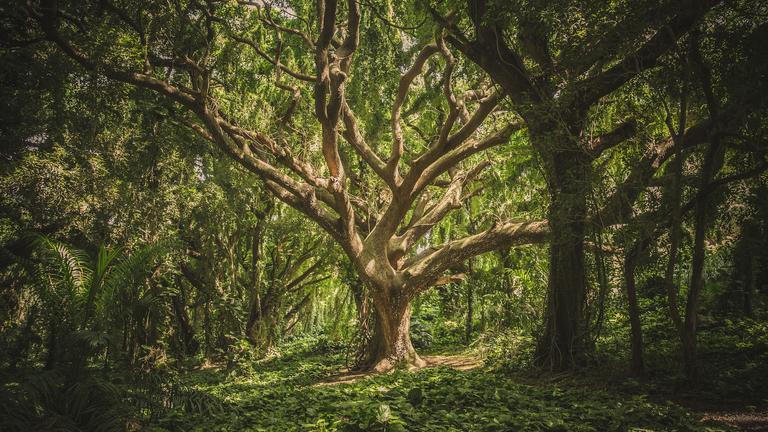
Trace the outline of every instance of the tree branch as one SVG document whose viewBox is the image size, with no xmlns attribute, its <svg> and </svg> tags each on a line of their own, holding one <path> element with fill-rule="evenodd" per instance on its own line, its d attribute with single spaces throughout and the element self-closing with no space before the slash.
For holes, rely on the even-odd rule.
<svg viewBox="0 0 768 432">
<path fill-rule="evenodd" d="M 546 242 L 549 236 L 549 229 L 546 221 L 532 221 L 528 222 L 510 221 L 498 224 L 480 233 L 446 243 L 440 246 L 430 248 L 407 260 L 402 271 L 406 276 L 406 289 L 415 294 L 430 287 L 441 277 L 442 273 L 456 263 L 489 251 L 513 245 L 536 244 Z"/>
</svg>

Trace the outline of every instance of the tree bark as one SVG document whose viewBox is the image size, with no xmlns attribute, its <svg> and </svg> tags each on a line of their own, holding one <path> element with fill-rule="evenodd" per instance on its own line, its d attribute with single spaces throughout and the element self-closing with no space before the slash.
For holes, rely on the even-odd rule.
<svg viewBox="0 0 768 432">
<path fill-rule="evenodd" d="M 267 216 L 270 214 L 273 207 L 273 201 L 264 197 L 264 199 L 267 203 L 266 208 L 262 211 L 256 211 L 255 213 L 258 219 L 253 229 L 251 237 L 251 278 L 250 282 L 251 286 L 250 293 L 251 297 L 250 301 L 248 318 L 245 329 L 245 335 L 251 342 L 255 342 L 255 330 L 256 322 L 262 317 L 261 280 L 261 269 L 259 268 L 261 259 L 264 237 L 263 235 Z"/>
<path fill-rule="evenodd" d="M 474 299 L 473 284 L 470 282 L 466 283 L 467 294 L 467 310 L 465 328 L 465 342 L 468 346 L 472 339 L 473 327 L 473 323 L 474 307 L 473 303 Z"/>
<path fill-rule="evenodd" d="M 753 299 L 755 282 L 754 271 L 756 259 L 755 257 L 750 257 L 746 260 L 747 264 L 743 279 L 743 286 L 742 284 L 743 291 L 742 314 L 747 317 L 754 317 Z"/>
<path fill-rule="evenodd" d="M 606 258 L 602 250 L 602 233 L 595 233 L 595 241 L 597 248 L 594 255 L 599 290 L 597 294 L 596 316 L 594 325 L 591 332 L 590 346 L 594 346 L 602 330 L 605 316 L 606 301 L 609 289 L 608 273 L 608 269 L 605 262 Z M 590 325 L 590 320 L 587 320 L 587 325 Z"/>
<path fill-rule="evenodd" d="M 362 369 L 371 370 L 377 372 L 384 372 L 399 366 L 404 366 L 408 368 L 416 368 L 423 367 L 426 363 L 419 357 L 412 344 L 409 333 L 411 310 L 410 300 L 400 295 L 387 295 L 377 289 L 373 294 L 373 300 L 376 317 L 373 334 L 368 347 L 368 355 L 366 361 L 362 364 Z"/>
<path fill-rule="evenodd" d="M 688 380 L 693 382 L 698 379 L 697 351 L 697 330 L 700 295 L 704 285 L 704 265 L 706 256 L 705 243 L 706 233 L 708 226 L 707 204 L 703 203 L 697 206 L 695 217 L 695 231 L 691 269 L 691 284 L 689 289 L 685 312 L 682 335 L 682 345 L 685 374 Z M 704 175 L 705 179 L 712 177 Z"/>
<path fill-rule="evenodd" d="M 682 335 L 683 325 L 680 315 L 680 311 L 678 303 L 678 297 L 679 289 L 674 279 L 675 268 L 677 264 L 678 251 L 681 242 L 682 230 L 682 226 L 680 206 L 681 190 L 681 186 L 679 182 L 679 176 L 680 172 L 676 170 L 675 177 L 673 197 L 672 207 L 673 205 L 672 218 L 670 232 L 670 242 L 668 260 L 667 265 L 665 270 L 664 285 L 668 303 L 668 310 L 670 318 L 678 333 Z M 678 156 L 675 163 L 677 167 L 681 162 Z"/>
<path fill-rule="evenodd" d="M 586 352 L 587 328 L 584 321 L 584 304 L 586 296 L 586 271 L 584 259 L 584 246 L 586 226 L 586 198 L 589 188 L 591 166 L 583 160 L 583 155 L 567 152 L 555 156 L 554 166 L 550 173 L 549 184 L 551 200 L 549 212 L 550 240 L 550 262 L 545 319 L 545 331 L 537 346 L 536 360 L 539 365 L 555 370 L 569 369 L 583 362 Z"/>
<path fill-rule="evenodd" d="M 367 358 L 367 352 L 372 336 L 372 323 L 374 319 L 371 312 L 371 302 L 366 288 L 354 270 L 349 270 L 350 287 L 354 301 L 356 310 L 357 332 L 358 342 L 355 351 L 354 367 L 360 367 Z"/>
<path fill-rule="evenodd" d="M 694 219 L 694 241 L 691 268 L 691 280 L 686 307 L 682 338 L 684 366 L 686 376 L 690 382 L 695 382 L 698 378 L 697 351 L 697 336 L 698 312 L 701 292 L 704 286 L 704 267 L 706 256 L 705 242 L 710 220 L 710 200 L 707 196 L 696 203 Z M 701 83 L 705 96 L 711 120 L 716 122 L 719 116 L 720 104 L 714 94 L 711 74 L 699 51 L 699 33 L 693 33 L 690 54 L 694 73 Z M 719 125 L 715 122 L 715 126 L 710 132 L 710 143 L 703 161 L 700 177 L 700 190 L 704 191 L 710 188 L 710 184 L 723 165 L 726 147 L 722 145 L 718 129 Z"/>
<path fill-rule="evenodd" d="M 635 278 L 635 270 L 637 266 L 640 254 L 645 245 L 638 242 L 625 254 L 623 270 L 627 294 L 631 333 L 631 370 L 634 375 L 641 378 L 645 373 L 643 354 L 643 348 L 642 329 L 640 317 Z"/>
</svg>

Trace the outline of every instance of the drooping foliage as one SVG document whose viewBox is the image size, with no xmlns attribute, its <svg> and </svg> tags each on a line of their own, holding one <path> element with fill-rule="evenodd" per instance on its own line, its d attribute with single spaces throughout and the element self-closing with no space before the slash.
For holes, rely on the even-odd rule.
<svg viewBox="0 0 768 432">
<path fill-rule="evenodd" d="M 443 370 L 352 385 L 344 390 L 306 390 L 340 365 L 368 372 L 421 367 L 435 361 L 434 351 L 470 350 L 501 373 L 559 372 L 601 375 L 628 393 L 719 393 L 751 407 L 764 395 L 766 298 L 768 294 L 767 64 L 768 8 L 758 1 L 403 1 L 268 1 L 40 0 L 0 6 L 0 196 L 0 370 L 6 384 L 0 402 L 14 429 L 69 428 L 119 430 L 136 424 L 180 428 L 196 426 L 186 415 L 212 416 L 228 428 L 286 427 L 292 418 L 310 429 L 487 428 L 618 430 L 634 427 L 682 429 L 698 427 L 676 411 L 633 398 L 626 406 L 648 415 L 626 423 L 592 405 L 610 397 L 594 397 L 584 419 L 571 411 L 558 420 L 547 414 L 578 398 L 584 381 L 574 380 L 575 390 L 521 387 L 484 369 L 456 379 Z M 311 413 L 290 398 L 272 424 L 246 410 L 271 397 L 295 398 L 306 391 L 317 405 Z M 450 418 L 434 419 L 461 392 L 497 401 Z M 542 411 L 535 416 L 500 406 L 534 392 Z M 293 371 L 301 378 L 274 379 L 279 389 L 256 388 L 245 401 L 240 386 Z M 350 393 L 352 417 L 340 417 L 341 405 L 317 401 Z"/>
</svg>

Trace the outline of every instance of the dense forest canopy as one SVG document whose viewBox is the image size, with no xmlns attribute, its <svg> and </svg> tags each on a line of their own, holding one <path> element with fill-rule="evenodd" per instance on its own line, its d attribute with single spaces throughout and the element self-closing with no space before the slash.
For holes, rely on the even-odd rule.
<svg viewBox="0 0 768 432">
<path fill-rule="evenodd" d="M 742 382 L 766 372 L 766 296 L 768 292 L 768 6 L 755 0 L 595 1 L 190 0 L 39 0 L 0 5 L 2 71 L 0 254 L 0 366 L 12 385 L 42 370 L 57 372 L 62 398 L 74 384 L 121 372 L 169 382 L 159 371 L 182 374 L 203 366 L 243 372 L 281 355 L 288 344 L 314 337 L 314 350 L 344 353 L 346 366 L 366 373 L 425 367 L 435 347 L 466 346 L 495 368 L 570 374 L 596 371 L 616 361 L 628 364 L 621 377 L 675 376 L 694 388 L 721 374 Z M 5 409 L 30 423 L 46 417 L 44 409 L 4 401 Z M 744 376 L 721 370 L 708 356 L 721 336 L 724 363 L 745 364 Z M 73 416 L 86 431 L 100 422 L 97 416 Z M 726 338 L 734 327 L 752 339 L 745 345 Z M 151 425 L 161 414 L 144 412 L 130 418 Z M 23 391 L 9 384 L 4 390 L 11 401 Z M 376 418 L 387 427 L 391 413 Z M 756 392 L 749 404 L 765 403 Z"/>
</svg>

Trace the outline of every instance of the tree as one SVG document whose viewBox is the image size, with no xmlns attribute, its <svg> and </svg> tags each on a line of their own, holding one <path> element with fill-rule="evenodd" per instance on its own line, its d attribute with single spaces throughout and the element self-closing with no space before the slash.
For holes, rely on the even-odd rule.
<svg viewBox="0 0 768 432">
<path fill-rule="evenodd" d="M 501 87 L 525 125 L 531 145 L 539 156 L 546 177 L 549 195 L 548 213 L 550 256 L 549 281 L 545 331 L 540 340 L 537 356 L 540 363 L 556 369 L 567 368 L 580 363 L 587 352 L 588 328 L 584 315 L 587 281 L 584 253 L 587 231 L 598 226 L 610 226 L 626 220 L 634 204 L 655 173 L 679 147 L 689 147 L 708 142 L 715 124 L 736 117 L 737 106 L 718 112 L 718 119 L 704 119 L 694 126 L 681 125 L 681 138 L 677 144 L 653 148 L 631 165 L 629 174 L 605 207 L 597 214 L 589 214 L 587 203 L 593 191 L 595 162 L 610 149 L 635 136 L 638 130 L 638 120 L 629 115 L 619 120 L 603 107 L 604 100 L 618 94 L 632 82 L 662 64 L 665 56 L 717 9 L 718 1 L 696 0 L 680 2 L 619 2 L 614 4 L 565 2 L 542 3 L 470 0 L 461 6 L 449 5 L 429 8 L 432 16 L 448 30 L 447 41 L 480 67 Z"/>
<path fill-rule="evenodd" d="M 627 223 L 657 172 L 683 150 L 711 142 L 721 124 L 741 124 L 755 98 L 747 95 L 721 104 L 715 115 L 690 116 L 672 135 L 647 132 L 632 109 L 606 109 L 609 98 L 637 93 L 636 82 L 665 67 L 673 52 L 698 28 L 724 15 L 716 0 L 603 4 L 472 1 L 398 6 L 406 25 L 395 24 L 372 5 L 322 0 L 315 2 L 179 2 L 170 6 L 161 2 L 59 2 L 48 0 L 25 7 L 28 40 L 43 37 L 89 72 L 161 95 L 155 103 L 262 180 L 265 188 L 324 229 L 344 251 L 372 296 L 376 321 L 366 366 L 383 371 L 398 362 L 421 364 L 407 334 L 411 300 L 434 285 L 461 278 L 452 272 L 464 261 L 486 251 L 548 241 L 550 253 L 545 328 L 537 354 L 540 363 L 558 370 L 578 365 L 588 353 L 586 242 L 588 232 Z M 545 220 L 506 213 L 474 234 L 437 243 L 432 230 L 463 202 L 481 194 L 483 177 L 502 144 L 529 143 L 545 175 L 549 201 Z M 626 141 L 643 144 L 646 151 L 631 154 L 627 174 L 592 213 L 587 206 L 594 191 L 596 164 Z M 618 14 L 623 18 L 606 27 L 603 23 Z"/>
<path fill-rule="evenodd" d="M 391 107 L 390 130 L 377 130 L 374 123 L 359 127 L 353 100 L 348 100 L 346 89 L 354 84 L 354 65 L 363 61 L 355 55 L 361 42 L 361 4 L 350 0 L 344 5 L 320 0 L 312 12 L 303 3 L 279 8 L 243 1 L 235 7 L 214 2 L 179 4 L 177 10 L 162 4 L 113 5 L 109 2 L 73 3 L 46 1 L 27 9 L 44 36 L 83 67 L 113 80 L 152 90 L 187 110 L 189 126 L 259 177 L 275 196 L 316 222 L 342 247 L 371 293 L 377 319 L 366 365 L 381 371 L 400 363 L 421 364 L 408 335 L 411 299 L 425 290 L 452 277 L 444 272 L 470 257 L 504 245 L 543 242 L 547 232 L 546 221 L 501 221 L 474 235 L 433 246 L 417 246 L 434 225 L 481 189 L 471 187 L 491 163 L 477 155 L 507 142 L 522 126 L 511 119 L 505 127 L 490 131 L 486 121 L 494 114 L 503 94 L 470 79 L 454 80 L 459 64 L 438 29 L 431 41 L 425 42 L 401 77 Z M 229 100 L 237 95 L 238 75 L 230 70 L 248 64 L 234 54 L 235 48 L 250 47 L 257 57 L 275 65 L 275 87 L 293 93 L 288 108 L 249 131 L 245 117 L 232 111 Z M 429 93 L 429 86 L 416 83 L 418 78 L 442 87 L 444 98 L 433 105 L 448 113 L 423 133 L 426 141 L 422 151 L 414 142 L 418 134 L 403 134 L 404 105 L 410 93 Z M 292 128 L 293 114 L 301 111 L 302 86 L 312 85 L 314 122 Z M 271 54 L 244 31 L 250 29 L 271 32 L 276 48 Z M 315 73 L 308 74 L 296 70 L 309 62 L 298 54 L 312 52 Z M 311 152 L 318 139 L 323 163 Z M 340 138 L 353 151 L 340 151 Z M 248 63 L 262 68 L 251 56 Z M 422 72 L 427 63 L 432 63 L 426 75 Z M 342 24 L 337 21 L 339 15 L 346 16 Z M 385 146 L 389 156 L 381 156 Z M 283 43 L 283 37 L 296 40 Z"/>
</svg>

